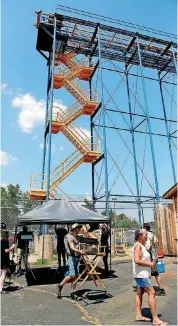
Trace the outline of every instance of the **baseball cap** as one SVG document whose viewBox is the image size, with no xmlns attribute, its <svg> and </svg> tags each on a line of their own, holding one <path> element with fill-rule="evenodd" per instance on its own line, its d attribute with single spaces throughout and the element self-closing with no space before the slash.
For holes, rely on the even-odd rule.
<svg viewBox="0 0 178 326">
<path fill-rule="evenodd" d="M 82 228 L 82 225 L 77 223 L 76 223 L 72 225 L 71 231 L 77 228 L 80 229 Z"/>
</svg>

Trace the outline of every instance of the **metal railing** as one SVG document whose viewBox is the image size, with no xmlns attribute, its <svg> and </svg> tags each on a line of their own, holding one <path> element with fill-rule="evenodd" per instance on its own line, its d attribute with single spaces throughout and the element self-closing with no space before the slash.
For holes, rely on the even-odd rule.
<svg viewBox="0 0 178 326">
<path fill-rule="evenodd" d="M 47 175 L 45 174 L 35 173 L 31 175 L 30 182 L 30 189 L 37 190 L 41 190 L 46 191 L 47 179 Z M 55 186 L 55 188 L 53 189 L 49 189 L 49 192 L 52 196 L 51 196 L 53 199 L 53 193 L 54 195 L 54 197 L 60 199 L 68 199 L 73 200 L 72 197 L 65 193 L 59 186 Z M 50 180 L 50 186 L 54 183 L 52 182 L 54 181 Z M 43 184 L 43 186 L 41 189 L 41 185 Z M 43 175 L 43 179 L 42 177 Z"/>
<path fill-rule="evenodd" d="M 51 183 L 53 183 L 58 179 L 64 175 L 68 170 L 78 162 L 80 161 L 83 156 L 81 152 L 78 150 L 77 150 L 71 154 L 68 158 L 61 162 L 61 164 L 54 169 L 51 173 Z"/>
<path fill-rule="evenodd" d="M 72 115 L 76 113 L 81 109 L 82 109 L 82 107 L 80 103 L 76 102 L 72 105 L 72 106 L 65 110 L 64 111 L 61 107 L 57 106 L 52 106 L 55 108 L 59 109 L 59 112 L 57 112 L 53 113 L 53 120 L 59 121 L 60 122 L 64 122 L 68 120 Z"/>
<path fill-rule="evenodd" d="M 74 142 L 78 142 L 78 145 L 81 146 L 83 145 L 84 148 L 82 149 L 89 151 L 93 151 L 100 152 L 100 139 L 99 137 L 91 136 L 93 137 L 88 137 L 84 131 L 79 127 L 75 124 L 74 123 L 67 127 L 63 130 L 63 132 L 69 140 L 73 141 Z M 69 133 L 69 137 L 68 135 Z"/>
</svg>

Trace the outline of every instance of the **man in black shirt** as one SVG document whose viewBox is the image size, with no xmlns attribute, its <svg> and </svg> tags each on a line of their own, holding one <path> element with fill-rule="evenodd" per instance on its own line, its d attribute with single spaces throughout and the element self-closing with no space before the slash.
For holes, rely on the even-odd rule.
<svg viewBox="0 0 178 326">
<path fill-rule="evenodd" d="M 105 269 L 106 273 L 107 272 L 109 268 L 108 263 L 108 255 L 110 250 L 109 249 L 109 242 L 108 242 L 110 234 L 110 229 L 109 229 L 107 224 L 103 224 L 101 228 L 102 232 L 101 237 L 101 246 L 105 246 L 105 248 L 106 249 L 102 248 L 101 247 L 101 251 L 104 252 L 105 249 L 105 251 L 105 255 L 103 257 L 103 261 Z"/>
<path fill-rule="evenodd" d="M 69 232 L 64 228 L 58 228 L 56 229 L 57 241 L 57 246 L 58 262 L 58 266 L 60 269 L 61 265 L 61 255 L 63 259 L 63 266 L 66 266 L 65 248 L 64 242 L 64 239 L 65 235 Z"/>
<path fill-rule="evenodd" d="M 17 234 L 17 249 L 18 247 L 20 251 L 19 266 L 19 273 L 22 269 L 21 268 L 22 260 L 25 268 L 26 265 L 27 263 L 27 260 L 26 262 L 29 252 L 29 240 L 24 240 L 20 237 L 23 235 L 26 235 L 28 232 L 28 228 L 25 226 L 24 226 L 22 231 Z"/>
</svg>

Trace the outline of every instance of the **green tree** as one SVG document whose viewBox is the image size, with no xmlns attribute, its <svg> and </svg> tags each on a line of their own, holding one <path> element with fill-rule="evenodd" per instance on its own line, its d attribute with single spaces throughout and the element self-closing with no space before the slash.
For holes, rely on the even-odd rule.
<svg viewBox="0 0 178 326">
<path fill-rule="evenodd" d="M 115 211 L 111 209 L 109 211 L 109 216 L 111 219 L 111 223 L 112 227 L 117 228 L 131 228 L 138 227 L 138 224 L 136 220 L 134 219 L 135 220 L 128 219 L 130 218 L 126 215 L 122 213 L 122 214 L 117 215 Z M 104 211 L 103 210 L 102 215 L 106 215 L 106 211 Z"/>
<path fill-rule="evenodd" d="M 19 209 L 22 192 L 19 185 L 13 185 L 11 184 L 7 186 L 7 189 L 3 187 L 1 187 L 1 218 L 2 222 L 5 222 L 8 228 L 12 229 L 15 226 L 17 217 L 20 213 L 20 209 Z"/>
<path fill-rule="evenodd" d="M 14 230 L 17 220 L 18 215 L 22 213 L 26 213 L 28 211 L 41 204 L 41 202 L 35 201 L 31 201 L 29 198 L 28 192 L 22 192 L 19 185 L 13 185 L 11 184 L 6 187 L 8 188 L 0 187 L 1 193 L 1 221 L 5 223 L 6 223 L 8 229 L 13 230 Z"/>
<path fill-rule="evenodd" d="M 91 201 L 86 198 L 84 200 L 84 204 L 82 206 L 90 210 L 94 209 L 92 207 L 92 201 Z"/>
</svg>

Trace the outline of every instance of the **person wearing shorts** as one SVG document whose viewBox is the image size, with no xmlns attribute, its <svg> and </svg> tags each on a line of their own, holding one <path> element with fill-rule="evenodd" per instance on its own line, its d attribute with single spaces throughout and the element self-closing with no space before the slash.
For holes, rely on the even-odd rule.
<svg viewBox="0 0 178 326">
<path fill-rule="evenodd" d="M 65 272 L 65 277 L 62 282 L 58 285 L 58 293 L 57 298 L 61 300 L 61 293 L 63 286 L 67 283 L 76 279 L 79 274 L 79 265 L 80 255 L 85 254 L 85 251 L 81 250 L 78 249 L 78 245 L 79 243 L 76 237 L 82 227 L 83 226 L 76 223 L 72 226 L 71 232 L 67 234 L 64 238 L 65 249 L 68 256 L 67 264 L 66 264 L 68 269 L 66 273 Z"/>
<path fill-rule="evenodd" d="M 148 223 L 144 223 L 143 226 L 147 231 L 147 239 L 145 244 L 145 248 L 149 251 L 151 259 L 151 261 L 153 260 L 152 257 L 152 249 L 153 235 L 151 231 L 150 230 L 150 224 Z M 159 291 L 156 292 L 157 295 L 166 295 L 166 293 L 163 287 L 163 284 L 160 275 L 155 268 L 153 269 L 152 267 L 151 272 L 151 276 L 154 276 L 159 288 Z"/>
<path fill-rule="evenodd" d="M 143 316 L 141 311 L 143 295 L 146 292 L 148 295 L 148 303 L 152 314 L 153 324 L 154 326 L 161 325 L 169 325 L 166 323 L 159 319 L 157 314 L 156 307 L 156 303 L 155 292 L 151 282 L 151 268 L 155 267 L 155 262 L 151 262 L 150 253 L 146 250 L 145 245 L 147 238 L 147 229 L 138 229 L 135 233 L 135 242 L 132 251 L 133 276 L 135 279 L 137 285 L 136 304 L 136 321 L 146 321 L 151 322 L 151 319 Z"/>
</svg>

